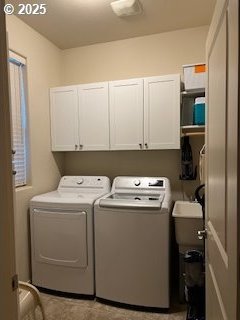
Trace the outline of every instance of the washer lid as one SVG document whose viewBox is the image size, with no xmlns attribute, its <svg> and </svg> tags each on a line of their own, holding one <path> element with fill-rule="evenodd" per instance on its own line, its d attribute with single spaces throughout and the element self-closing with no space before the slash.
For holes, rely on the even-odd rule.
<svg viewBox="0 0 240 320">
<path fill-rule="evenodd" d="M 138 194 L 126 193 L 114 193 L 102 199 L 100 199 L 99 204 L 100 207 L 119 208 L 119 209 L 123 208 L 130 209 L 140 209 L 157 210 L 161 209 L 161 207 L 164 196 L 163 194 L 144 194 L 136 193 Z"/>
</svg>

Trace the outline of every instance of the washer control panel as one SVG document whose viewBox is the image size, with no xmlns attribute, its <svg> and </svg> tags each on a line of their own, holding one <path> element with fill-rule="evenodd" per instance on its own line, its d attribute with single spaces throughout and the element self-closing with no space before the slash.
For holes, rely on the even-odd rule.
<svg viewBox="0 0 240 320">
<path fill-rule="evenodd" d="M 142 190 L 156 190 L 156 191 L 161 189 L 161 190 L 165 189 L 166 185 L 166 181 L 168 181 L 168 179 L 163 177 L 125 177 L 119 176 L 121 177 L 116 177 L 113 184 L 114 186 L 114 190 L 122 189 L 126 189 L 131 190 L 129 189 Z"/>
</svg>

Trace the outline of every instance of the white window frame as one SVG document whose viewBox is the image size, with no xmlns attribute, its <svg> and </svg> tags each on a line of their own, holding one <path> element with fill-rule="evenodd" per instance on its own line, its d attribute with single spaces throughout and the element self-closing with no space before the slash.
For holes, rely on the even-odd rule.
<svg viewBox="0 0 240 320">
<path fill-rule="evenodd" d="M 15 178 L 15 188 L 26 186 L 29 181 L 29 168 L 28 145 L 27 132 L 28 128 L 27 121 L 26 78 L 25 74 L 26 72 L 26 59 L 10 50 L 9 53 L 10 89 L 10 94 L 12 126 L 12 139 L 13 153 L 16 152 L 13 155 L 13 170 L 16 171 Z"/>
</svg>

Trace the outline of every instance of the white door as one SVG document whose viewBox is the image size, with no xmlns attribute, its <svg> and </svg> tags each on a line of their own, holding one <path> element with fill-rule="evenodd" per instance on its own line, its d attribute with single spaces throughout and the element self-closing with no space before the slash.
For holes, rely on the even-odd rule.
<svg viewBox="0 0 240 320">
<path fill-rule="evenodd" d="M 9 103 L 9 93 L 8 82 L 7 59 L 6 32 L 4 15 L 2 13 L 0 21 L 0 32 L 1 36 L 0 47 L 1 56 L 0 65 L 0 142 L 1 149 L 0 160 L 0 244 L 0 250 L 1 254 L 0 271 L 0 319 L 9 320 L 18 319 L 18 290 L 13 286 L 14 282 L 17 286 L 17 277 L 13 283 L 13 278 L 16 273 L 15 260 L 14 224 L 13 191 L 12 165 L 11 152 L 11 133 Z M 0 10 L 3 12 L 4 1 L 0 0 Z"/>
<path fill-rule="evenodd" d="M 108 86 L 108 82 L 103 82 L 101 83 L 97 83 L 82 85 L 78 86 L 79 110 L 79 142 L 80 150 L 109 150 L 109 107 Z"/>
<path fill-rule="evenodd" d="M 40 209 L 33 209 L 31 216 L 31 233 L 33 253 L 34 257 L 32 257 L 34 263 L 37 262 L 75 268 L 87 268 L 87 216 L 86 212 L 74 210 Z"/>
<path fill-rule="evenodd" d="M 145 78 L 144 81 L 144 147 L 147 149 L 180 149 L 180 74 L 175 75 L 171 75 Z"/>
<path fill-rule="evenodd" d="M 143 148 L 143 79 L 128 79 L 130 80 L 115 81 L 109 82 L 110 98 L 110 144 L 112 150 L 139 150 Z"/>
<path fill-rule="evenodd" d="M 78 105 L 77 86 L 68 86 L 66 87 L 62 87 L 54 88 L 50 89 L 50 99 L 51 121 L 51 126 L 52 148 L 53 151 L 71 151 L 79 149 L 78 128 Z"/>
<path fill-rule="evenodd" d="M 238 11 L 239 2 L 235 0 L 219 0 L 216 5 L 215 12 L 209 32 L 207 43 L 208 82 L 207 99 L 208 103 L 207 134 L 207 153 L 206 206 L 206 227 L 207 231 L 206 248 L 206 306 L 207 320 L 237 320 L 237 307 L 239 300 L 237 301 L 238 268 L 237 247 L 237 239 L 238 225 L 237 216 L 239 208 L 238 169 L 239 138 L 238 134 L 239 120 L 238 97 L 239 91 L 238 72 L 239 68 L 238 49 L 239 34 L 238 27 Z"/>
</svg>

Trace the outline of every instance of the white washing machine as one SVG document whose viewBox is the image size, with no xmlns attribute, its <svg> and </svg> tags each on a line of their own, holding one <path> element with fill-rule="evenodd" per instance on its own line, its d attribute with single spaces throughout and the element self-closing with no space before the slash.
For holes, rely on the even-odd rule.
<svg viewBox="0 0 240 320">
<path fill-rule="evenodd" d="M 171 205 L 171 193 L 169 180 L 167 178 L 155 177 L 117 177 L 114 180 L 111 192 L 97 200 L 95 203 L 94 218 L 95 224 L 95 265 L 96 297 L 122 303 L 139 306 L 163 308 L 169 308 L 169 254 L 170 250 L 169 235 L 169 225 Z"/>
<path fill-rule="evenodd" d="M 32 273 L 32 283 L 37 286 L 54 290 L 73 293 L 91 295 L 95 294 L 94 277 L 94 254 L 93 231 L 93 215 L 94 203 L 96 199 L 110 191 L 110 182 L 107 177 L 97 176 L 64 176 L 61 179 L 57 190 L 33 197 L 30 203 L 31 243 Z"/>
</svg>

